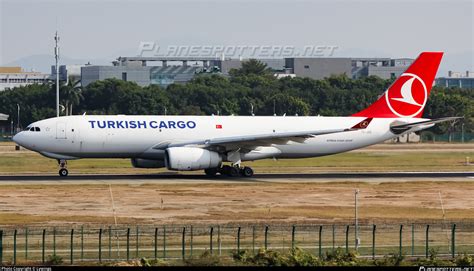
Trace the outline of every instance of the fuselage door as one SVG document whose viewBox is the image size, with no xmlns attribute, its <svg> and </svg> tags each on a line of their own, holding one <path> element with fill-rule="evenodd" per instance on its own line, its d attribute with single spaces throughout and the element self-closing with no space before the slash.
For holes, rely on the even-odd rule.
<svg viewBox="0 0 474 271">
<path fill-rule="evenodd" d="M 59 122 L 58 124 L 57 122 L 56 133 L 56 139 L 66 139 L 66 124 L 61 122 Z"/>
</svg>

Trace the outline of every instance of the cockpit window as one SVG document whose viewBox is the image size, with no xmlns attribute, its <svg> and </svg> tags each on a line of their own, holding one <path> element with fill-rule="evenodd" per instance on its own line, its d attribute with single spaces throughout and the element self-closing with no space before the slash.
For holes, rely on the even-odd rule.
<svg viewBox="0 0 474 271">
<path fill-rule="evenodd" d="M 39 132 L 42 130 L 38 127 L 28 127 L 24 130 L 26 131 Z"/>
</svg>

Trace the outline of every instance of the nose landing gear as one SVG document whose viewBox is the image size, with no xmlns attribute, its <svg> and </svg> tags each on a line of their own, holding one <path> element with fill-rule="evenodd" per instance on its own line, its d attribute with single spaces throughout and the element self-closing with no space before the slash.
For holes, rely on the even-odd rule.
<svg viewBox="0 0 474 271">
<path fill-rule="evenodd" d="M 67 164 L 67 160 L 58 160 L 58 164 L 60 168 L 59 172 L 59 176 L 64 177 L 68 176 Z"/>
</svg>

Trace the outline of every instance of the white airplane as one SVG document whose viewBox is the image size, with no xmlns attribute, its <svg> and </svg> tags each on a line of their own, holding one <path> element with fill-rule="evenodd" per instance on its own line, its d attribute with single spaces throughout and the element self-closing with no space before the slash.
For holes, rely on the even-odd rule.
<svg viewBox="0 0 474 271">
<path fill-rule="evenodd" d="M 251 177 L 254 171 L 249 167 L 241 167 L 241 162 L 272 158 L 292 158 L 315 157 L 339 153 L 372 145 L 409 133 L 432 127 L 435 123 L 453 120 L 458 118 L 427 119 L 421 118 L 434 79 L 443 54 L 442 52 L 423 52 L 413 63 L 374 103 L 364 110 L 348 117 L 254 116 L 166 116 L 88 115 L 65 116 L 38 121 L 31 124 L 23 131 L 15 135 L 13 139 L 17 144 L 50 158 L 57 159 L 60 167 L 59 176 L 68 176 L 67 160 L 86 158 L 130 158 L 133 166 L 140 168 L 157 168 L 166 167 L 170 170 L 184 171 L 204 170 L 207 175 L 213 176 L 219 173 L 223 175 Z M 222 164 L 230 161 L 230 165 Z"/>
</svg>

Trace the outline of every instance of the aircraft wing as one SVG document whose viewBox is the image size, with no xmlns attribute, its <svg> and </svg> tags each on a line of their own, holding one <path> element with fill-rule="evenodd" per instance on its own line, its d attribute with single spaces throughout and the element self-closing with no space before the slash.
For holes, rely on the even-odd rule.
<svg viewBox="0 0 474 271">
<path fill-rule="evenodd" d="M 155 149 L 165 149 L 171 147 L 178 147 L 189 146 L 210 149 L 220 151 L 227 151 L 240 148 L 253 148 L 259 146 L 266 146 L 274 144 L 285 144 L 291 141 L 303 143 L 308 138 L 329 134 L 339 133 L 353 131 L 367 128 L 373 118 L 366 118 L 364 120 L 349 128 L 307 131 L 289 132 L 278 132 L 262 134 L 228 137 L 213 138 L 204 140 L 172 143 L 161 143 L 153 147 Z"/>
<path fill-rule="evenodd" d="M 395 124 L 390 127 L 391 131 L 396 134 L 399 134 L 414 128 L 425 126 L 431 126 L 438 123 L 449 121 L 453 121 L 464 118 L 462 117 L 445 117 L 447 118 L 442 118 L 429 120 L 418 122 L 413 123 Z"/>
</svg>

